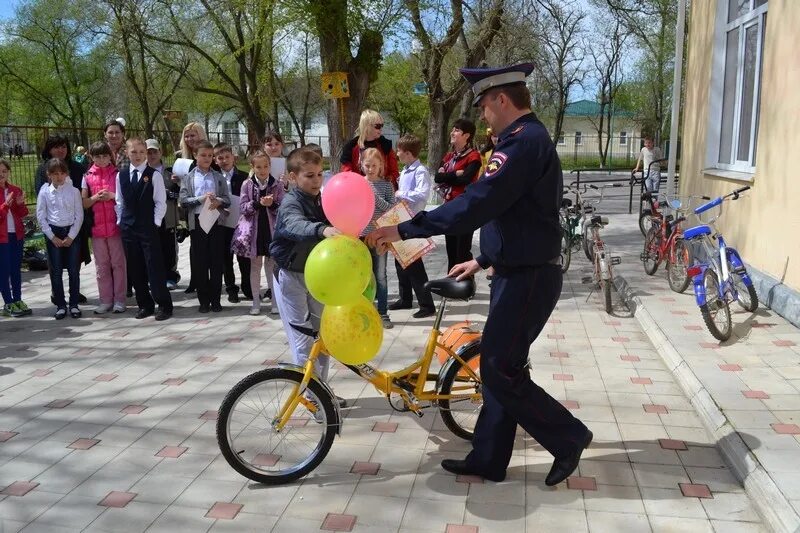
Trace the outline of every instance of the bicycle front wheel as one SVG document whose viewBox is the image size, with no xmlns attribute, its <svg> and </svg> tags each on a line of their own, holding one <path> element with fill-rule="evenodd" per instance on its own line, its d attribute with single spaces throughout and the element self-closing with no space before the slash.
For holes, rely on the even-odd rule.
<svg viewBox="0 0 800 533">
<path fill-rule="evenodd" d="M 337 429 L 336 415 L 333 400 L 323 386 L 312 379 L 304 395 L 305 401 L 298 404 L 287 424 L 279 431 L 275 426 L 282 408 L 292 396 L 298 392 L 303 374 L 285 368 L 269 368 L 249 375 L 233 387 L 222 402 L 217 422 L 217 441 L 223 456 L 233 469 L 251 480 L 270 485 L 288 483 L 306 475 L 319 465 L 330 449 Z M 313 413 L 310 405 L 317 408 Z"/>
<path fill-rule="evenodd" d="M 644 248 L 642 256 L 643 264 L 646 274 L 650 275 L 654 275 L 659 265 L 659 257 L 660 237 L 659 228 L 654 225 L 649 229 L 645 238 Z"/>
<path fill-rule="evenodd" d="M 736 271 L 730 262 L 728 262 L 728 268 L 735 288 L 737 293 L 737 302 L 745 311 L 754 312 L 758 306 L 758 297 L 752 282 L 750 285 L 746 284 L 741 274 Z"/>
<path fill-rule="evenodd" d="M 731 315 L 729 305 L 727 301 L 719 297 L 719 282 L 716 272 L 708 268 L 704 275 L 704 281 L 706 297 L 706 303 L 700 306 L 701 314 L 708 329 L 712 336 L 721 341 L 725 341 L 730 338 L 732 331 Z"/>
<path fill-rule="evenodd" d="M 671 289 L 676 292 L 681 293 L 685 291 L 689 284 L 690 280 L 687 271 L 690 261 L 690 253 L 688 247 L 683 239 L 675 239 L 672 249 L 668 258 L 667 271 L 668 282 Z"/>
<path fill-rule="evenodd" d="M 453 362 L 442 379 L 439 389 L 440 395 L 452 395 L 451 398 L 439 400 L 438 404 L 441 418 L 447 427 L 453 434 L 466 440 L 472 440 L 478 416 L 483 404 L 482 397 L 474 397 L 482 392 L 482 384 L 480 380 L 480 347 L 476 346 L 470 349 L 461 356 L 465 364 L 463 365 L 457 361 Z M 477 377 L 477 381 L 465 368 L 466 364 L 471 369 Z"/>
<path fill-rule="evenodd" d="M 594 226 L 590 224 L 585 224 L 583 228 L 583 235 L 582 244 L 585 255 L 589 261 L 594 261 L 593 247 L 594 249 L 593 234 L 593 230 Z"/>
<path fill-rule="evenodd" d="M 651 213 L 650 209 L 644 209 L 641 214 L 639 218 L 639 228 L 642 234 L 646 236 L 649 228 L 652 225 L 651 220 Z"/>
</svg>

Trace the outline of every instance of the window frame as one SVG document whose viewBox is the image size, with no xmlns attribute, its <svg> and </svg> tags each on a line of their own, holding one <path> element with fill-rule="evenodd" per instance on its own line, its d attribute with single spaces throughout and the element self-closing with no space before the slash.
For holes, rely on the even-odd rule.
<svg viewBox="0 0 800 533">
<path fill-rule="evenodd" d="M 629 141 L 628 132 L 626 131 L 620 131 L 619 134 L 619 146 L 628 146 Z"/>
<path fill-rule="evenodd" d="M 574 145 L 577 146 L 582 146 L 583 143 L 582 136 L 583 138 L 582 131 L 575 131 L 574 136 Z"/>
<path fill-rule="evenodd" d="M 557 145 L 562 146 L 566 145 L 565 134 L 563 131 L 559 136 L 557 140 Z"/>
<path fill-rule="evenodd" d="M 716 67 L 712 73 L 709 89 L 709 98 L 708 137 L 706 159 L 706 167 L 739 172 L 754 173 L 757 153 L 758 131 L 760 120 L 760 102 L 764 55 L 764 41 L 769 1 L 757 7 L 756 0 L 750 0 L 750 10 L 731 21 L 727 22 L 729 5 L 729 0 L 718 0 L 716 15 L 712 64 Z M 720 152 L 723 134 L 722 129 L 727 52 L 727 41 L 728 33 L 734 30 L 738 31 L 736 74 L 730 142 L 730 163 L 720 162 Z M 750 143 L 747 160 L 739 160 L 739 144 L 741 135 L 742 103 L 745 78 L 745 67 L 746 31 L 755 25 L 757 29 L 755 42 L 756 48 L 753 93 L 750 112 Z"/>
</svg>

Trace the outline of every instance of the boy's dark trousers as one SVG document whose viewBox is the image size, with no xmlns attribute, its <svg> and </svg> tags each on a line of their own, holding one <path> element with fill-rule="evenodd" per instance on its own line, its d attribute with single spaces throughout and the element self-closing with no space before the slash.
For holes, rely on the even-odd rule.
<svg viewBox="0 0 800 533">
<path fill-rule="evenodd" d="M 398 280 L 399 291 L 399 299 L 403 304 L 412 305 L 412 288 L 421 309 L 434 309 L 435 307 L 431 293 L 424 286 L 428 279 L 424 264 L 421 258 L 415 261 L 404 270 L 400 263 L 395 259 L 395 263 Z"/>
<path fill-rule="evenodd" d="M 163 221 L 159 231 L 159 237 L 161 245 L 161 251 L 165 273 L 165 280 L 177 283 L 180 278 L 177 267 L 177 251 L 176 228 L 167 228 Z"/>
<path fill-rule="evenodd" d="M 126 255 L 128 279 L 132 281 L 138 308 L 146 311 L 154 312 L 156 303 L 163 311 L 171 314 L 173 310 L 173 303 L 169 292 L 166 287 L 165 272 L 161 249 L 162 244 L 159 235 L 159 229 L 156 225 L 151 223 L 149 232 L 138 228 L 123 229 L 122 233 L 123 243 Z"/>
<path fill-rule="evenodd" d="M 223 274 L 226 293 L 230 296 L 234 295 L 238 295 L 240 287 L 236 285 L 234 269 L 234 258 L 235 254 L 231 251 L 231 245 L 235 229 L 223 226 L 220 228 L 224 236 L 225 255 L 224 260 L 224 270 Z M 249 278 L 250 271 L 249 259 L 236 256 L 239 267 L 241 282 L 241 291 L 247 300 L 251 297 Z M 243 264 L 243 259 L 246 264 Z"/>
<path fill-rule="evenodd" d="M 457 235 L 446 235 L 445 238 L 448 261 L 448 272 L 452 269 L 454 265 L 469 261 L 474 258 L 471 251 L 473 236 L 474 232 Z"/>
<path fill-rule="evenodd" d="M 215 223 L 208 234 L 200 227 L 199 216 L 195 215 L 195 224 L 191 234 L 190 261 L 192 282 L 196 289 L 200 306 L 219 305 L 221 293 L 224 264 L 224 234 L 220 225 Z"/>
<path fill-rule="evenodd" d="M 46 239 L 51 285 L 53 297 L 56 306 L 60 309 L 68 307 L 65 298 L 63 280 L 62 276 L 64 267 L 68 270 L 69 284 L 69 308 L 78 307 L 80 283 L 79 275 L 80 243 L 77 237 L 69 247 L 57 247 L 50 239 Z M 50 225 L 55 237 L 62 239 L 67 237 L 71 226 L 62 227 Z"/>
</svg>

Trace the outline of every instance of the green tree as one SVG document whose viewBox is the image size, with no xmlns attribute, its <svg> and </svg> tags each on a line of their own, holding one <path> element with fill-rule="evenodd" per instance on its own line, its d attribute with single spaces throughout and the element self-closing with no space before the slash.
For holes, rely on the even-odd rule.
<svg viewBox="0 0 800 533">
<path fill-rule="evenodd" d="M 414 94 L 413 85 L 423 79 L 417 62 L 411 57 L 405 56 L 397 51 L 386 57 L 379 72 L 378 77 L 371 90 L 368 105 L 387 115 L 398 128 L 400 134 L 413 133 L 421 138 L 424 143 L 427 139 L 428 100 L 422 95 Z"/>
<path fill-rule="evenodd" d="M 89 125 L 103 119 L 103 100 L 107 94 L 108 76 L 113 70 L 111 58 L 93 30 L 94 4 L 88 0 L 29 0 L 17 6 L 15 19 L 4 28 L 6 39 L 0 50 L 0 75 L 8 79 L 17 91 L 30 102 L 30 107 L 40 109 L 34 116 L 52 124 L 70 128 L 76 138 L 85 144 L 88 140 L 86 129 Z"/>
</svg>

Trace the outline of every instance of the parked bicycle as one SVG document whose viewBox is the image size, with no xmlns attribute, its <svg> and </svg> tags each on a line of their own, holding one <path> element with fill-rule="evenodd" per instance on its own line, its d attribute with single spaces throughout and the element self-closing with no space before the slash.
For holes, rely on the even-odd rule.
<svg viewBox="0 0 800 533">
<path fill-rule="evenodd" d="M 598 285 L 603 295 L 605 311 L 610 314 L 613 308 L 611 293 L 611 288 L 613 284 L 613 271 L 612 266 L 620 264 L 621 260 L 620 256 L 612 256 L 600 234 L 601 229 L 608 225 L 609 221 L 607 217 L 599 215 L 592 215 L 583 225 L 583 246 L 587 256 L 593 264 L 593 282 Z M 591 186 L 599 192 L 599 197 L 586 201 L 592 203 L 601 203 L 605 188 L 623 186 L 615 183 L 599 187 Z"/>
<path fill-rule="evenodd" d="M 582 247 L 583 241 L 583 233 L 582 229 L 584 224 L 585 218 L 594 211 L 594 207 L 583 201 L 582 197 L 582 193 L 579 187 L 564 187 L 564 196 L 559 216 L 562 229 L 561 257 L 562 261 L 562 273 L 566 273 L 571 263 L 572 252 L 577 251 Z M 596 189 L 597 187 L 593 185 L 583 185 L 584 192 L 590 187 Z M 574 201 L 566 196 L 574 194 L 575 199 Z"/>
<path fill-rule="evenodd" d="M 342 419 L 336 399 L 330 388 L 314 374 L 314 362 L 326 349 L 319 337 L 313 345 L 308 361 L 303 367 L 285 364 L 253 373 L 236 384 L 222 402 L 216 427 L 218 444 L 225 459 L 238 472 L 249 479 L 266 484 L 287 483 L 306 475 L 319 465 L 331 448 L 335 435 L 341 432 Z M 426 288 L 442 298 L 424 350 L 419 359 L 400 370 L 391 373 L 367 364 L 344 365 L 383 393 L 392 408 L 398 411 L 410 411 L 421 417 L 425 408 L 437 407 L 445 425 L 457 436 L 471 441 L 482 402 L 482 389 L 479 366 L 481 337 L 479 332 L 473 331 L 469 341 L 458 346 L 449 341 L 453 336 L 439 330 L 448 299 L 469 300 L 476 293 L 473 279 L 457 281 L 452 277 L 427 282 Z M 434 353 L 448 354 L 437 373 L 430 371 Z"/>
<path fill-rule="evenodd" d="M 735 300 L 745 311 L 754 312 L 758 305 L 758 298 L 753 283 L 737 250 L 728 246 L 714 224 L 722 214 L 724 202 L 732 200 L 738 200 L 743 192 L 750 190 L 749 185 L 708 202 L 694 209 L 694 213 L 699 215 L 715 207 L 719 207 L 719 212 L 706 223 L 687 229 L 684 233 L 684 240 L 700 243 L 707 258 L 705 262 L 696 261 L 699 254 L 694 254 L 695 262 L 688 270 L 688 274 L 692 279 L 697 303 L 704 321 L 710 333 L 720 341 L 728 340 L 732 332 L 730 305 Z"/>
<path fill-rule="evenodd" d="M 662 261 L 666 261 L 667 278 L 670 288 L 674 291 L 680 293 L 684 292 L 688 286 L 690 281 L 687 270 L 691 262 L 691 255 L 689 247 L 683 237 L 681 223 L 685 221 L 684 210 L 689 208 L 691 202 L 694 198 L 711 199 L 707 197 L 689 197 L 685 204 L 677 199 L 670 202 L 671 207 L 675 210 L 675 215 L 662 213 L 659 209 L 659 204 L 652 192 L 645 192 L 641 197 L 650 205 L 650 226 L 645 237 L 644 248 L 640 258 L 643 262 L 645 272 L 649 275 L 654 275 Z"/>
<path fill-rule="evenodd" d="M 639 227 L 643 235 L 646 235 L 648 230 L 651 226 L 651 218 L 658 208 L 658 193 L 656 193 L 648 203 L 650 207 L 642 207 L 642 202 L 640 202 Z M 644 187 L 645 177 L 650 175 L 653 164 L 660 164 L 667 161 L 669 161 L 666 159 L 653 160 L 648 166 L 646 175 L 643 167 L 641 178 L 636 178 L 635 173 L 631 172 L 631 180 L 632 184 L 636 183 L 640 183 L 642 192 L 641 201 L 645 200 L 644 194 L 654 192 L 652 191 L 646 191 Z M 655 201 L 655 208 L 652 206 Z"/>
</svg>

